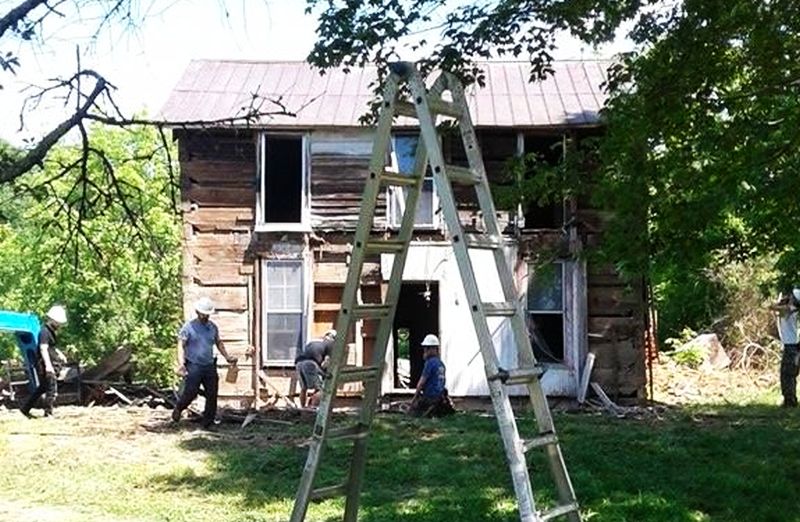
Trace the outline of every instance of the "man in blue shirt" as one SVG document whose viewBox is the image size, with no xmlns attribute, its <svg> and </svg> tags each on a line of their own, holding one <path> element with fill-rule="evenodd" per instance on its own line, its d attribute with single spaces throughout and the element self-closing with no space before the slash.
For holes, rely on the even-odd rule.
<svg viewBox="0 0 800 522">
<path fill-rule="evenodd" d="M 424 349 L 425 364 L 420 378 L 417 385 L 415 394 L 411 404 L 410 413 L 415 416 L 441 416 L 451 414 L 454 410 L 446 389 L 446 368 L 439 355 L 439 341 L 436 335 L 428 334 L 421 343 Z"/>
<path fill-rule="evenodd" d="M 237 359 L 228 354 L 222 341 L 217 326 L 208 318 L 215 310 L 212 301 L 204 296 L 196 303 L 195 310 L 198 317 L 185 323 L 179 332 L 177 356 L 177 373 L 184 378 L 183 388 L 172 414 L 173 421 L 179 422 L 182 412 L 197 397 L 201 384 L 205 392 L 205 406 L 203 416 L 203 427 L 207 428 L 213 425 L 216 416 L 218 389 L 218 378 L 216 362 L 213 352 L 214 344 L 229 364 L 235 364 Z"/>
</svg>

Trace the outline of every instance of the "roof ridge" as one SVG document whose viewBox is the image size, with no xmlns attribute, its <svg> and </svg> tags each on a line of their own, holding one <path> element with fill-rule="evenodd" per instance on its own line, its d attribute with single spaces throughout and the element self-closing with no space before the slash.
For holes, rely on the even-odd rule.
<svg viewBox="0 0 800 522">
<path fill-rule="evenodd" d="M 261 64 L 288 64 L 295 65 L 300 64 L 311 65 L 306 60 L 298 59 L 259 59 L 227 58 L 192 58 L 189 62 L 222 63 Z M 566 59 L 556 59 L 551 62 L 555 64 L 566 63 L 589 63 L 610 62 L 614 60 L 613 58 L 592 58 L 588 59 L 576 58 L 570 58 Z M 527 60 L 494 59 L 492 60 L 476 60 L 475 63 L 480 64 L 520 64 L 531 63 Z M 370 67 L 375 67 L 375 65 L 370 63 L 365 66 L 350 66 L 351 69 L 356 69 Z"/>
</svg>

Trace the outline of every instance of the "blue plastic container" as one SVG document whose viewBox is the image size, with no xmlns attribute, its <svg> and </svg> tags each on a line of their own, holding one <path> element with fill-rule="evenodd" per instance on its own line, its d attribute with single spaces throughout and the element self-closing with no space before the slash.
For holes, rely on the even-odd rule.
<svg viewBox="0 0 800 522">
<path fill-rule="evenodd" d="M 37 383 L 37 379 L 34 366 L 36 359 L 36 350 L 38 346 L 38 338 L 41 327 L 38 317 L 34 314 L 5 311 L 0 311 L 0 332 L 9 332 L 14 334 L 17 345 L 22 353 L 29 379 L 29 388 L 32 390 L 36 388 Z"/>
</svg>

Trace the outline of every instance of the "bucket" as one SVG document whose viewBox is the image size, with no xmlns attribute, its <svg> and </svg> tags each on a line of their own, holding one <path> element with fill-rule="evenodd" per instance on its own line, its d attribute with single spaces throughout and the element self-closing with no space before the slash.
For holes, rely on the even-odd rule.
<svg viewBox="0 0 800 522">
<path fill-rule="evenodd" d="M 238 366 L 237 361 L 232 362 L 234 363 L 229 364 L 226 374 L 225 380 L 229 383 L 236 383 L 238 376 L 239 370 Z"/>
</svg>

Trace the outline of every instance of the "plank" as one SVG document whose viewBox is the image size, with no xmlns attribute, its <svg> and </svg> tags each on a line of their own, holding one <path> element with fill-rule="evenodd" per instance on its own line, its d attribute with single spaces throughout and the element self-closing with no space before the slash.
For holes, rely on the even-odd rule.
<svg viewBox="0 0 800 522">
<path fill-rule="evenodd" d="M 204 186 L 193 183 L 188 183 L 182 190 L 182 198 L 200 206 L 211 207 L 240 207 L 244 206 L 255 205 L 256 193 L 254 188 L 230 187 L 214 187 Z"/>
<path fill-rule="evenodd" d="M 196 264 L 193 269 L 193 279 L 195 283 L 202 286 L 229 285 L 246 285 L 251 276 L 246 274 L 241 273 L 242 264 L 238 263 L 229 263 L 201 262 Z"/>
</svg>

